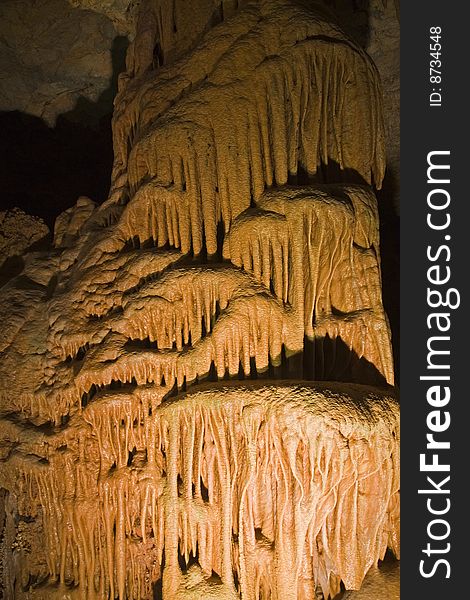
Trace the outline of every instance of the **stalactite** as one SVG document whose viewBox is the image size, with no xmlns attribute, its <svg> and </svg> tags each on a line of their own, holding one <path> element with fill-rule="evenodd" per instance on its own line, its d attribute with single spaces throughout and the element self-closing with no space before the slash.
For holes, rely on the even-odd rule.
<svg viewBox="0 0 470 600">
<path fill-rule="evenodd" d="M 389 327 L 381 303 L 378 245 L 377 213 L 374 195 L 365 188 L 354 186 L 317 186 L 313 188 L 289 188 L 269 193 L 258 202 L 259 208 L 248 210 L 235 221 L 225 241 L 224 255 L 236 265 L 250 272 L 280 299 L 292 307 L 292 314 L 300 314 L 304 325 L 298 334 L 303 345 L 303 335 L 313 338 L 340 338 L 353 352 L 374 364 L 389 382 L 393 383 L 393 364 L 389 344 Z"/>
<path fill-rule="evenodd" d="M 362 109 L 358 102 L 375 103 L 377 96 L 359 93 L 354 103 L 351 97 L 350 84 L 342 62 L 351 61 L 348 67 L 358 80 L 364 59 L 342 46 L 333 49 L 325 42 L 297 44 L 289 57 L 265 60 L 244 85 L 236 82 L 229 94 L 226 85 L 218 87 L 207 83 L 172 107 L 151 125 L 150 130 L 135 143 L 129 158 L 129 185 L 133 191 L 147 178 L 153 178 L 161 187 L 176 186 L 176 191 L 154 190 L 155 203 L 176 203 L 183 188 L 179 172 L 184 171 L 186 205 L 191 209 L 179 224 L 188 229 L 187 221 L 198 224 L 203 218 L 209 254 L 216 251 L 214 235 L 218 220 L 222 220 L 227 231 L 232 220 L 250 205 L 252 195 L 257 199 L 265 186 L 286 184 L 289 174 L 296 174 L 299 165 L 314 177 L 321 164 L 337 163 L 340 169 L 354 171 L 367 182 L 381 182 L 383 165 L 375 164 L 377 138 L 367 139 L 368 129 L 365 124 L 356 123 L 353 129 L 348 120 L 369 119 L 366 106 Z M 201 249 L 200 232 L 196 229 L 192 234 L 196 253 Z M 341 77 L 340 82 L 325 80 L 325 69 L 332 78 Z M 213 119 L 213 114 L 227 113 L 223 120 Z M 226 102 L 229 95 L 237 98 L 237 102 Z M 175 200 L 163 200 L 167 194 L 172 194 Z M 371 76 L 365 68 L 364 80 Z M 356 113 L 352 113 L 350 106 L 355 105 Z M 357 135 L 357 130 L 364 132 L 362 137 Z"/>
<path fill-rule="evenodd" d="M 4 579 L 10 597 L 94 600 L 150 599 L 161 584 L 164 599 L 258 600 L 333 597 L 342 585 L 355 590 L 388 548 L 399 554 L 398 407 L 387 384 L 394 384 L 389 329 L 382 305 L 377 204 L 370 183 L 380 187 L 384 169 L 383 129 L 377 72 L 368 57 L 322 14 L 295 0 L 195 1 L 191 23 L 182 0 L 147 0 L 141 4 L 137 33 L 127 55 L 127 73 L 121 75 L 113 122 L 115 158 L 110 196 L 99 208 L 84 198 L 59 219 L 52 251 L 25 255 L 23 271 L 0 289 L 0 316 L 4 335 L 0 343 L 0 503 L 5 496 Z"/>
<path fill-rule="evenodd" d="M 242 597 L 256 600 L 276 591 L 296 599 L 301 590 L 311 589 L 305 599 L 314 597 L 315 582 L 320 585 L 326 598 L 334 594 L 341 579 L 350 589 L 357 589 L 370 566 L 383 557 L 389 544 L 397 551 L 398 527 L 395 508 L 398 489 L 398 411 L 393 399 L 360 386 L 259 385 L 234 386 L 196 392 L 179 401 L 157 405 L 152 394 L 152 416 L 144 399 L 130 396 L 91 405 L 84 410 L 75 456 L 70 450 L 49 453 L 52 469 L 21 466 L 25 485 L 35 488 L 36 509 L 45 522 L 47 566 L 52 577 L 64 584 L 79 583 L 89 598 L 138 598 L 150 595 L 152 583 L 161 576 L 162 551 L 165 547 L 165 567 L 171 574 L 164 584 L 168 597 L 178 597 L 189 575 L 181 572 L 177 554 L 197 557 L 202 570 L 198 590 L 220 588 L 218 597 L 237 597 L 233 576 L 236 571 Z M 222 583 L 209 583 L 213 571 L 219 575 Z M 63 444 L 69 434 L 61 434 L 52 444 Z M 128 454 L 134 449 L 134 459 L 129 465 Z M 201 485 L 209 491 L 203 499 Z"/>
<path fill-rule="evenodd" d="M 251 195 L 258 197 L 266 185 L 285 183 L 289 174 L 296 174 L 299 165 L 313 176 L 322 164 L 337 163 L 340 169 L 350 172 L 354 171 L 369 183 L 373 179 L 379 187 L 384 172 L 383 133 L 380 110 L 380 95 L 375 68 L 358 47 L 346 40 L 340 31 L 317 14 L 302 10 L 292 2 L 260 4 L 242 12 L 222 27 L 211 30 L 197 52 L 158 72 L 158 85 L 146 77 L 122 93 L 114 119 L 114 144 L 117 155 L 114 179 L 128 169 L 128 179 L 132 192 L 145 177 L 154 177 L 162 185 L 188 186 L 191 207 L 205 207 L 205 227 L 211 230 L 217 204 L 227 230 L 232 219 L 250 204 Z M 298 17 L 301 27 L 293 28 L 291 24 Z M 209 252 L 214 251 L 209 234 Z M 224 114 L 223 119 L 213 117 Z"/>
</svg>

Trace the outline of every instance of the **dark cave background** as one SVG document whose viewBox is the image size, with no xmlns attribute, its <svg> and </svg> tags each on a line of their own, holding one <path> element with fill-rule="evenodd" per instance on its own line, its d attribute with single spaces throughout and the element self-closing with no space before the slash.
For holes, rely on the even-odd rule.
<svg viewBox="0 0 470 600">
<path fill-rule="evenodd" d="M 126 52 L 129 42 L 126 36 L 119 35 L 114 38 L 111 50 L 113 71 L 109 86 L 94 103 L 81 96 L 72 110 L 58 116 L 55 127 L 51 128 L 40 118 L 16 110 L 0 112 L 0 183 L 1 187 L 0 210 L 18 207 L 30 214 L 41 217 L 52 232 L 56 216 L 74 204 L 79 196 L 87 196 L 99 204 L 106 199 L 109 191 L 113 156 L 111 120 L 119 73 L 124 72 Z M 399 375 L 399 219 L 397 205 L 399 174 L 396 167 L 388 168 L 382 190 L 377 192 L 381 222 L 381 244 L 384 304 L 391 324 L 396 374 Z M 341 27 L 363 47 L 367 46 L 369 39 L 369 0 L 323 0 L 324 4 L 335 11 Z"/>
<path fill-rule="evenodd" d="M 2 190 L 1 209 L 18 207 L 30 214 L 41 217 L 52 231 L 57 215 L 74 205 L 79 196 L 87 196 L 99 204 L 108 196 L 113 159 L 112 132 L 111 126 L 113 103 L 117 90 L 118 75 L 125 70 L 125 58 L 129 40 L 123 36 L 116 36 L 111 47 L 113 71 L 109 86 L 94 103 L 83 97 L 79 98 L 73 110 L 59 115 L 54 128 L 49 127 L 41 118 L 17 111 L 0 111 L 0 179 Z"/>
</svg>

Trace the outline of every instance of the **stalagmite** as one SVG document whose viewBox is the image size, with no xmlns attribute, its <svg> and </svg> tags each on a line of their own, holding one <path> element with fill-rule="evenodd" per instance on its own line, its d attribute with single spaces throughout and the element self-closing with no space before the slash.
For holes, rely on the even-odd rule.
<svg viewBox="0 0 470 600">
<path fill-rule="evenodd" d="M 7 598 L 105 600 L 195 599 L 246 600 L 333 598 L 342 588 L 358 590 L 366 574 L 388 551 L 399 555 L 399 423 L 388 322 L 382 306 L 377 204 L 372 185 L 380 187 L 385 169 L 379 83 L 374 65 L 361 49 L 345 37 L 319 5 L 299 0 L 191 1 L 195 23 L 191 23 L 184 0 L 145 0 L 141 4 L 136 37 L 128 50 L 127 71 L 120 79 L 113 123 L 115 157 L 111 193 L 99 207 L 84 197 L 57 219 L 52 250 L 26 253 L 21 274 L 13 273 L 0 289 L 0 312 L 3 334 L 0 347 L 0 502 L 3 588 Z"/>
</svg>

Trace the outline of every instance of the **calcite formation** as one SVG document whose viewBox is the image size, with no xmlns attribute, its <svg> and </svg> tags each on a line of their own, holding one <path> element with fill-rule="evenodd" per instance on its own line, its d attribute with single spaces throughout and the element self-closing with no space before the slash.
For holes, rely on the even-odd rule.
<svg viewBox="0 0 470 600">
<path fill-rule="evenodd" d="M 49 233 L 48 228 L 40 218 L 31 216 L 19 209 L 16 208 L 0 212 L 0 269 L 4 268 L 6 262 L 26 254 L 34 245 L 39 243 L 47 237 Z M 4 277 L 9 276 L 5 273 Z"/>
<path fill-rule="evenodd" d="M 136 37 L 129 50 L 126 74 L 121 77 L 113 124 L 115 157 L 110 197 L 98 207 L 83 197 L 57 221 L 52 250 L 31 252 L 25 257 L 23 271 L 1 287 L 0 467 L 3 585 L 6 598 L 152 599 L 311 599 L 333 597 L 342 587 L 358 590 L 365 575 L 390 550 L 399 555 L 399 426 L 388 323 L 382 306 L 377 207 L 372 185 L 379 187 L 385 170 L 379 81 L 372 61 L 332 23 L 328 15 L 311 2 L 281 0 L 222 3 L 194 0 L 194 30 L 182 16 L 183 1 L 153 0 L 141 4 Z"/>
</svg>

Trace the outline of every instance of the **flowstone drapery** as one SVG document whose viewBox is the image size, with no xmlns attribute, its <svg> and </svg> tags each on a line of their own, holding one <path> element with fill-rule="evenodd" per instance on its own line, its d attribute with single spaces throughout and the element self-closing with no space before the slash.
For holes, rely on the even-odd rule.
<svg viewBox="0 0 470 600">
<path fill-rule="evenodd" d="M 98 209 L 85 197 L 57 220 L 53 251 L 25 254 L 21 273 L 1 287 L 1 457 L 3 584 L 7 598 L 151 599 L 162 594 L 164 599 L 306 599 L 333 597 L 341 588 L 358 589 L 369 568 L 383 558 L 388 547 L 398 555 L 398 408 L 393 396 L 393 371 L 388 323 L 382 307 L 377 208 L 372 185 L 379 187 L 385 170 L 378 76 L 369 58 L 339 31 L 313 2 L 288 0 L 234 2 L 150 0 L 141 4 L 137 35 L 128 52 L 127 73 L 121 77 L 113 125 L 115 159 L 110 197 Z"/>
</svg>

